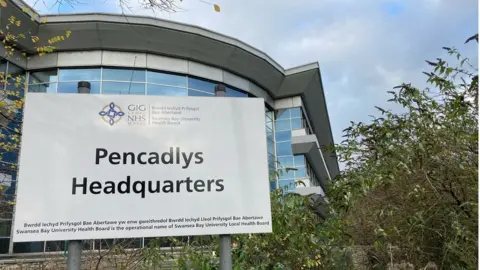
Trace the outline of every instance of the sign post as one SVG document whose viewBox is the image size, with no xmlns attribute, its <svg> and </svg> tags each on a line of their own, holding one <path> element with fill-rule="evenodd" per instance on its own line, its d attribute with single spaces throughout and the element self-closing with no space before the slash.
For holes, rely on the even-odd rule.
<svg viewBox="0 0 480 270">
<path fill-rule="evenodd" d="M 81 262 L 82 244 L 81 240 L 70 240 L 68 243 L 67 264 L 67 270 L 80 270 L 81 268 Z"/>
<path fill-rule="evenodd" d="M 123 95 L 79 95 L 26 93 L 24 116 L 13 238 L 13 242 L 56 241 L 68 241 L 68 270 L 79 270 L 82 247 L 80 239 L 100 239 L 211 235 L 219 235 L 221 269 L 232 270 L 232 234 L 272 233 L 264 100 L 259 98 L 228 98 Z M 216 88 L 216 96 L 225 96 L 225 87 Z"/>
<path fill-rule="evenodd" d="M 67 265 L 67 270 L 80 270 L 81 268 L 82 242 L 81 240 L 70 240 L 68 242 Z M 89 82 L 85 81 L 80 81 L 77 88 L 79 94 L 89 94 L 91 90 L 91 85 Z"/>
<path fill-rule="evenodd" d="M 231 235 L 219 235 L 219 246 L 220 270 L 231 270 L 233 266 L 232 255 L 232 242 Z M 217 85 L 215 88 L 215 96 L 218 97 L 225 97 L 226 95 L 226 89 L 224 85 Z"/>
</svg>

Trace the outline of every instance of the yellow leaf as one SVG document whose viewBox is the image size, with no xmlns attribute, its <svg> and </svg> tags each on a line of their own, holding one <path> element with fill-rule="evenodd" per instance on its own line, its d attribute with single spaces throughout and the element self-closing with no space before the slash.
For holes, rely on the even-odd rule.
<svg viewBox="0 0 480 270">
<path fill-rule="evenodd" d="M 5 8 L 6 6 L 7 8 L 7 4 L 6 1 L 2 0 L 0 0 L 0 5 Z"/>
<path fill-rule="evenodd" d="M 11 201 L 8 201 L 8 204 L 11 205 L 15 205 L 15 202 Z"/>
<path fill-rule="evenodd" d="M 216 4 L 214 4 L 214 9 L 216 12 L 220 12 L 220 6 L 219 6 Z"/>
</svg>

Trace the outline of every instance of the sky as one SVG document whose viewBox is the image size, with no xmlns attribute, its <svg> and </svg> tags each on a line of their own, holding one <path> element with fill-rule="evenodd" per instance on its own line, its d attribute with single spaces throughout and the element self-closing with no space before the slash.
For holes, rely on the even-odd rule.
<svg viewBox="0 0 480 270">
<path fill-rule="evenodd" d="M 458 48 L 464 55 L 478 63 L 478 48 L 475 42 L 463 44 L 467 38 L 478 32 L 478 0 L 273 0 L 214 0 L 218 2 L 203 2 L 203 0 L 184 0 L 176 3 L 182 10 L 175 13 L 161 13 L 142 8 L 141 3 L 149 0 L 122 0 L 128 3 L 130 10 L 124 10 L 126 14 L 153 16 L 200 26 L 236 38 L 266 53 L 284 68 L 289 68 L 313 62 L 318 62 L 321 70 L 329 115 L 335 142 L 339 143 L 342 139 L 342 130 L 349 126 L 350 121 L 368 121 L 371 115 L 379 115 L 374 107 L 393 108 L 386 102 L 390 97 L 386 92 L 403 82 L 411 83 L 421 88 L 425 87 L 426 76 L 421 73 L 430 69 L 424 60 L 433 60 L 437 57 L 446 57 L 445 53 L 441 48 L 445 46 Z M 65 2 L 53 5 L 57 0 L 39 0 L 33 7 L 43 14 L 49 14 L 83 12 L 97 12 L 122 13 L 118 0 L 80 0 L 71 7 Z M 212 4 L 219 4 L 221 12 L 215 12 Z M 36 0 L 28 0 L 27 3 L 34 4 Z"/>
</svg>

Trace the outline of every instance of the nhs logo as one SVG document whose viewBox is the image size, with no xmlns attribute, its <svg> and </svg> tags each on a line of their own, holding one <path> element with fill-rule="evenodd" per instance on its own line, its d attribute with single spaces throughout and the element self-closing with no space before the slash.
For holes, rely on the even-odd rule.
<svg viewBox="0 0 480 270">
<path fill-rule="evenodd" d="M 129 104 L 127 107 L 127 121 L 129 125 L 148 125 L 149 123 L 149 113 L 150 109 L 149 105 L 141 104 Z"/>
<path fill-rule="evenodd" d="M 122 121 L 126 121 L 130 125 L 145 125 L 149 124 L 149 105 L 141 104 L 130 104 L 126 106 L 125 112 L 120 105 L 114 102 L 110 102 L 110 103 L 104 106 L 99 113 L 100 116 L 103 121 L 111 126 L 113 126 L 118 123 Z"/>
</svg>

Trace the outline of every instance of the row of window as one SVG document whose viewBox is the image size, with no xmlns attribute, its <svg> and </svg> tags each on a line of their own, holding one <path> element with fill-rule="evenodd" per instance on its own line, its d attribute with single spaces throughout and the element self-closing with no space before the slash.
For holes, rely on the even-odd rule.
<svg viewBox="0 0 480 270">
<path fill-rule="evenodd" d="M 279 110 L 276 112 L 275 123 L 275 140 L 277 163 L 280 172 L 278 178 L 280 188 L 286 188 L 290 191 L 294 191 L 296 188 L 296 181 L 310 177 L 306 165 L 306 161 L 304 155 L 293 155 L 291 140 L 293 130 L 302 128 L 309 129 L 307 123 L 300 107 L 294 107 L 296 108 L 291 108 Z"/>
<path fill-rule="evenodd" d="M 91 94 L 115 94 L 156 95 L 179 96 L 213 96 L 215 93 L 215 87 L 217 83 L 188 76 L 147 70 L 122 69 L 114 68 L 90 68 L 86 69 L 59 69 L 29 73 L 29 92 L 36 92 L 59 93 L 77 93 L 77 85 L 79 81 L 89 81 L 91 85 Z M 227 97 L 248 97 L 247 93 L 227 87 Z"/>
<path fill-rule="evenodd" d="M 16 184 L 16 171 L 11 169 L 11 163 L 16 163 L 18 155 L 16 152 L 8 152 L 2 151 L 0 164 L 1 178 L 9 178 L 9 180 L 1 183 L 2 187 L 0 205 L 1 209 L 0 210 L 1 215 L 0 224 L 0 254 L 8 254 L 9 252 L 11 228 L 12 224 L 13 208 L 8 202 L 13 200 Z M 1 58 L 0 63 L 0 90 L 11 90 L 14 92 L 19 92 L 23 95 L 25 75 L 25 71 L 19 67 Z M 13 248 L 13 253 L 23 253 L 28 252 L 29 249 L 35 247 L 35 243 L 14 243 Z M 7 127 L 12 130 L 16 128 L 20 128 L 21 114 L 17 114 L 20 118 L 18 122 L 14 121 L 9 122 Z M 16 96 L 7 94 L 9 100 L 14 100 L 20 98 Z M 8 134 L 10 130 L 1 128 L 2 133 Z M 8 135 L 7 137 L 3 140 L 8 140 Z M 7 83 L 3 83 L 5 80 Z"/>
<path fill-rule="evenodd" d="M 277 181 L 275 173 L 277 168 L 275 162 L 276 158 L 274 157 L 276 156 L 275 149 L 275 144 L 273 132 L 274 112 L 267 109 L 265 113 L 266 124 L 267 144 L 268 159 L 269 169 L 269 173 L 270 189 L 273 190 L 277 188 Z"/>
</svg>

